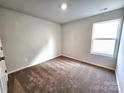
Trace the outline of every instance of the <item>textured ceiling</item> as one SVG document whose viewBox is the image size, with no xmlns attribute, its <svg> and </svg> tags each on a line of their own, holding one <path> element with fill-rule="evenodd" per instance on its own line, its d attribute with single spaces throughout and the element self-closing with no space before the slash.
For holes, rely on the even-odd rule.
<svg viewBox="0 0 124 93">
<path fill-rule="evenodd" d="M 61 11 L 60 6 L 60 5 L 64 0 L 0 0 L 0 6 L 8 8 L 24 13 L 41 18 L 42 18 L 53 21 L 59 23 L 64 23 L 69 22 L 74 20 L 91 16 L 96 15 L 101 13 L 110 11 L 124 7 L 124 0 L 66 0 L 66 1 L 68 4 L 68 10 L 65 12 Z M 105 8 L 108 8 L 108 10 L 103 11 L 99 11 Z"/>
</svg>

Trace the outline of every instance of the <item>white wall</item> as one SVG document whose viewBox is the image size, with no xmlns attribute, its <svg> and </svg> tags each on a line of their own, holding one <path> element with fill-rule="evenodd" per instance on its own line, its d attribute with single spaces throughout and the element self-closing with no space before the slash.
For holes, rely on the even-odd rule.
<svg viewBox="0 0 124 93">
<path fill-rule="evenodd" d="M 61 25 L 55 23 L 40 19 L 30 16 L 26 15 L 16 12 L 5 9 L 0 8 L 0 37 L 1 37 L 4 49 L 4 51 L 6 58 L 7 67 L 9 72 L 13 72 L 13 71 L 17 70 L 45 61 L 60 55 L 61 53 Z"/>
<path fill-rule="evenodd" d="M 123 24 L 123 29 L 121 39 L 119 50 L 117 62 L 117 65 L 116 74 L 118 81 L 120 89 L 120 93 L 124 93 L 124 22 Z"/>
<path fill-rule="evenodd" d="M 62 34 L 63 41 L 62 44 L 63 45 L 62 48 L 62 54 L 69 57 L 86 62 L 97 65 L 111 69 L 115 69 L 116 63 L 116 62 L 115 58 L 105 57 L 106 56 L 101 56 L 90 54 L 91 43 L 92 29 L 92 24 L 95 22 L 103 21 L 108 20 L 122 18 L 124 9 L 118 9 L 120 10 L 111 11 L 113 12 L 106 13 L 99 15 L 91 17 L 84 19 L 71 22 L 63 25 L 62 28 L 63 29 Z"/>
</svg>

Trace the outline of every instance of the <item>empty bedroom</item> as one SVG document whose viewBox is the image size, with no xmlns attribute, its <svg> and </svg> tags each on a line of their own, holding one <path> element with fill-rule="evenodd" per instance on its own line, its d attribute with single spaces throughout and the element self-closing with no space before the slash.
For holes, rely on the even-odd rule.
<svg viewBox="0 0 124 93">
<path fill-rule="evenodd" d="M 124 93 L 124 0 L 0 0 L 0 93 Z"/>
</svg>

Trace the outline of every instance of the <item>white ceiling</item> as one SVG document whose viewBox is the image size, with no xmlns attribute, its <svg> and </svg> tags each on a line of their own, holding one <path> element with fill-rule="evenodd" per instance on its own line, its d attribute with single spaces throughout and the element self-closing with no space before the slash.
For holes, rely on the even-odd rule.
<svg viewBox="0 0 124 93">
<path fill-rule="evenodd" d="M 53 21 L 59 23 L 64 23 L 69 22 L 74 20 L 91 16 L 105 12 L 111 11 L 117 9 L 124 7 L 124 0 L 66 0 L 68 4 L 68 10 L 65 12 L 61 11 L 60 6 L 60 5 L 64 0 L 0 0 L 0 4 L 1 6 L 9 8 L 17 11 L 41 18 L 42 18 Z M 107 9 L 109 10 L 101 11 L 100 10 L 105 8 L 109 8 Z"/>
</svg>

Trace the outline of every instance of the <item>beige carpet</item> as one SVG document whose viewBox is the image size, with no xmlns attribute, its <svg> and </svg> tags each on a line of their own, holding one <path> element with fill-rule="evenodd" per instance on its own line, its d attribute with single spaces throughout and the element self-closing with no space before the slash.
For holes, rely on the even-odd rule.
<svg viewBox="0 0 124 93">
<path fill-rule="evenodd" d="M 59 57 L 54 59 L 37 65 L 17 72 L 9 75 L 8 92 L 11 93 L 118 93 L 117 85 L 115 76 L 114 72 L 101 68 L 93 66 L 74 60 L 64 57 Z"/>
</svg>

